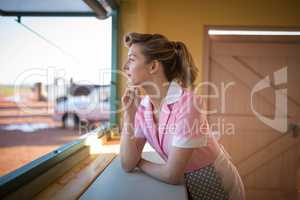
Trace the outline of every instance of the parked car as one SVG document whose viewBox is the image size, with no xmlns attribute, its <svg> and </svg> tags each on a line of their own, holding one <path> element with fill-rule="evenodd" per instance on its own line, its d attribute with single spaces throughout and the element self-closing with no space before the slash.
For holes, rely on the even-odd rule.
<svg viewBox="0 0 300 200">
<path fill-rule="evenodd" d="M 72 129 L 77 127 L 81 124 L 91 124 L 97 122 L 108 122 L 110 115 L 110 104 L 109 100 L 108 95 L 103 95 L 103 90 L 101 93 L 101 88 L 93 88 L 88 94 L 76 96 L 68 95 L 70 96 L 61 97 L 57 99 L 56 104 L 54 108 L 54 113 L 53 117 L 54 119 L 62 122 L 64 128 L 72 128 Z"/>
</svg>

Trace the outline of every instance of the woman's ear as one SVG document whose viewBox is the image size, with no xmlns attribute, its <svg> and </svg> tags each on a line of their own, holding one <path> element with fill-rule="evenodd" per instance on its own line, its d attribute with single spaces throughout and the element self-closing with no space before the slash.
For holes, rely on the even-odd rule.
<svg viewBox="0 0 300 200">
<path fill-rule="evenodd" d="M 150 74 L 154 74 L 158 72 L 159 70 L 160 64 L 157 60 L 153 60 L 150 64 L 150 71 L 149 72 Z"/>
</svg>

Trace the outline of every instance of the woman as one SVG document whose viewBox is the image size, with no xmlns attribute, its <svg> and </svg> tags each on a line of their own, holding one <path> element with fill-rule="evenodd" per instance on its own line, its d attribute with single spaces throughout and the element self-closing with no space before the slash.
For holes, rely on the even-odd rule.
<svg viewBox="0 0 300 200">
<path fill-rule="evenodd" d="M 184 43 L 169 41 L 165 36 L 158 34 L 151 34 L 129 33 L 125 38 L 125 43 L 129 49 L 127 63 L 123 66 L 131 85 L 126 90 L 121 100 L 124 107 L 123 126 L 121 136 L 121 146 L 120 151 L 122 167 L 128 172 L 137 167 L 145 173 L 157 179 L 170 184 L 179 184 L 185 182 L 190 199 L 194 200 L 215 199 L 245 199 L 243 184 L 235 168 L 218 143 L 211 135 L 205 114 L 203 114 L 204 104 L 202 98 L 187 89 L 192 88 L 198 71 L 189 52 Z M 141 154 L 146 140 L 165 161 L 165 164 L 158 164 L 142 159 Z M 144 90 L 146 94 L 142 99 L 139 94 L 139 88 Z"/>
</svg>

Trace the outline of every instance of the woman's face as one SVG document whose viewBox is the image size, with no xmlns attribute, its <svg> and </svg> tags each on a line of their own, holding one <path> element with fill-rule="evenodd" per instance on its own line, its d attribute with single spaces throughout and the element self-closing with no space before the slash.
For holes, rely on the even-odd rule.
<svg viewBox="0 0 300 200">
<path fill-rule="evenodd" d="M 150 64 L 148 64 L 147 65 L 145 56 L 142 53 L 138 44 L 133 44 L 129 49 L 128 55 L 128 59 L 125 65 L 124 66 L 124 70 L 128 78 L 128 81 L 133 85 L 139 85 L 143 83 L 145 81 L 149 81 L 150 79 L 150 75 L 149 70 Z"/>
</svg>

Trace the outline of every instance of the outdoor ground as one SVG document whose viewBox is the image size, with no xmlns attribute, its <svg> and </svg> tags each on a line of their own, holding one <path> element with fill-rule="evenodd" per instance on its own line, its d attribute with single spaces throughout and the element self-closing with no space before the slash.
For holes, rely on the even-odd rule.
<svg viewBox="0 0 300 200">
<path fill-rule="evenodd" d="M 21 131 L 6 131 L 0 130 L 0 176 L 4 175 L 41 156 L 52 151 L 60 146 L 78 138 L 78 135 L 74 134 L 74 131 L 70 130 L 66 130 L 59 128 L 51 128 L 37 131 L 30 133 L 25 133 Z"/>
<path fill-rule="evenodd" d="M 26 102 L 27 106 L 33 110 L 30 112 L 23 111 L 22 107 L 13 102 L 12 102 L 0 97 L 0 172 L 0 176 L 4 175 L 41 156 L 54 150 L 64 144 L 76 139 L 80 136 L 78 131 L 72 130 L 66 130 L 61 128 L 61 123 L 53 121 L 52 118 L 51 105 L 49 109 L 47 102 Z"/>
</svg>

